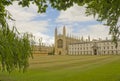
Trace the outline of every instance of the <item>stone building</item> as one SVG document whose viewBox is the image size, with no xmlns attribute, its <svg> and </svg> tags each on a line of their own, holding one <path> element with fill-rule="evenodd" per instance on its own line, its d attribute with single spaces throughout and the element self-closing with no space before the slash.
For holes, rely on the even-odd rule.
<svg viewBox="0 0 120 81">
<path fill-rule="evenodd" d="M 63 30 L 63 34 L 58 34 L 57 27 L 55 30 L 55 55 L 64 55 L 68 54 L 68 46 L 71 44 L 76 43 L 80 41 L 79 39 L 74 39 L 76 38 L 66 36 L 66 29 L 64 25 Z"/>
<path fill-rule="evenodd" d="M 75 43 L 68 45 L 69 50 L 68 48 L 68 54 L 71 55 L 109 55 L 107 54 L 111 55 L 112 53 L 112 55 L 116 54 L 120 54 L 120 40 L 118 43 L 118 47 L 116 48 L 114 43 L 109 40 L 103 40 L 99 41 L 101 40 L 95 40 L 97 41 L 93 41 L 85 42 Z"/>
<path fill-rule="evenodd" d="M 90 36 L 89 35 L 87 40 L 82 39 L 84 38 L 83 37 L 79 39 L 78 38 L 70 37 L 66 36 L 66 29 L 64 25 L 63 30 L 63 34 L 58 34 L 57 29 L 56 27 L 55 32 L 55 55 L 106 55 L 115 54 L 113 55 L 118 54 L 120 54 L 120 41 L 118 41 L 118 47 L 116 48 L 114 43 L 107 39 L 105 40 L 97 39 L 99 40 L 90 40 Z"/>
<path fill-rule="evenodd" d="M 51 46 L 47 46 L 43 45 L 39 46 L 40 45 L 34 45 L 33 48 L 33 54 L 46 55 L 47 55 L 53 52 L 53 47 Z"/>
</svg>

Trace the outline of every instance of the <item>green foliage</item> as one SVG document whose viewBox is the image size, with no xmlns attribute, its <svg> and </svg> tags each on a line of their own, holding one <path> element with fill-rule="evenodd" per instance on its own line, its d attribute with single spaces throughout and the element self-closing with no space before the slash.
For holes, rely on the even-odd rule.
<svg viewBox="0 0 120 81">
<path fill-rule="evenodd" d="M 86 14 L 88 15 L 92 15 L 96 16 L 96 14 L 98 18 L 96 19 L 99 21 L 104 21 L 105 25 L 110 27 L 110 29 L 109 34 L 112 35 L 112 39 L 115 43 L 117 48 L 117 40 L 119 39 L 120 31 L 119 30 L 120 24 L 117 23 L 120 21 L 118 21 L 120 17 L 120 7 L 119 3 L 120 5 L 120 0 L 91 0 L 91 1 L 87 3 L 87 7 Z"/>
<path fill-rule="evenodd" d="M 22 70 L 24 71 L 28 66 L 28 59 L 31 53 L 31 48 L 29 39 L 28 34 L 25 34 L 21 37 L 19 37 L 18 32 L 17 33 L 14 26 L 12 30 L 10 30 L 8 24 L 7 27 L 0 28 L 0 61 L 2 65 L 2 69 L 3 71 L 8 70 L 6 71 L 11 72 L 13 69 L 18 68 L 20 69 L 18 70 Z"/>
<path fill-rule="evenodd" d="M 29 36 L 26 32 L 23 36 L 20 37 L 20 35 L 15 27 L 12 27 L 14 28 L 10 30 L 9 26 L 7 22 L 7 20 L 14 20 L 11 17 L 11 16 L 7 10 L 5 8 L 4 4 L 6 3 L 7 6 L 9 4 L 6 1 L 2 0 L 2 4 L 0 0 L 0 63 L 1 61 L 0 65 L 2 65 L 2 67 L 0 67 L 2 71 L 6 71 L 10 72 L 16 68 L 18 68 L 20 70 L 26 71 L 25 70 L 28 66 L 28 59 L 31 54 L 32 54 L 31 50 L 30 39 L 29 41 Z"/>
<path fill-rule="evenodd" d="M 30 3 L 31 1 L 31 3 L 36 5 L 38 8 L 38 14 L 40 12 L 41 13 L 45 12 L 47 7 L 48 7 L 47 2 L 47 0 L 22 0 L 17 3 L 20 5 L 22 5 L 22 7 L 29 7 Z"/>
</svg>

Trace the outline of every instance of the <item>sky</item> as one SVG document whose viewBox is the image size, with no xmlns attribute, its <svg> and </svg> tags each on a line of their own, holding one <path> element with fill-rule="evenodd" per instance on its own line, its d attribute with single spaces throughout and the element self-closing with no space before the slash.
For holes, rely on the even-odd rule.
<svg viewBox="0 0 120 81">
<path fill-rule="evenodd" d="M 50 45 L 54 44 L 54 31 L 56 27 L 58 28 L 58 32 L 61 33 L 63 26 L 65 26 L 67 31 L 67 35 L 73 34 L 72 35 L 74 36 L 87 38 L 89 35 L 91 38 L 92 39 L 96 39 L 100 38 L 105 39 L 107 37 L 111 37 L 108 35 L 109 31 L 109 27 L 104 26 L 101 22 L 96 21 L 96 20 L 97 19 L 92 16 L 86 16 L 85 13 L 85 7 L 81 7 L 75 4 L 74 5 L 74 6 L 69 8 L 65 11 L 59 11 L 50 7 L 50 5 L 47 9 L 46 13 L 37 13 L 37 7 L 34 5 L 30 5 L 30 6 L 28 9 L 27 7 L 23 8 L 20 6 L 18 6 L 16 2 L 14 4 L 6 8 L 12 15 L 12 16 L 15 20 L 14 22 L 12 21 L 11 20 L 10 24 L 15 25 L 20 33 L 28 32 L 33 34 L 35 37 L 36 41 L 38 41 L 38 39 L 42 38 L 43 43 L 47 44 L 45 45 Z"/>
</svg>

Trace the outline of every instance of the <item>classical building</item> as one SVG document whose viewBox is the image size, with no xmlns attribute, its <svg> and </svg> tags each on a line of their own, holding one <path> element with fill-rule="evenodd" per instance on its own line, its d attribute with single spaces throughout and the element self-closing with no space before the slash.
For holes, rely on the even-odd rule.
<svg viewBox="0 0 120 81">
<path fill-rule="evenodd" d="M 88 36 L 88 39 L 84 40 L 83 37 L 80 38 L 76 38 L 71 36 L 68 36 L 70 37 L 66 36 L 66 29 L 64 25 L 63 30 L 63 34 L 58 34 L 57 27 L 55 30 L 55 55 L 100 55 L 115 54 L 120 54 L 120 41 L 118 41 L 118 47 L 116 48 L 114 43 L 107 39 L 105 40 L 97 39 L 99 40 L 90 40 L 90 36 Z"/>
</svg>

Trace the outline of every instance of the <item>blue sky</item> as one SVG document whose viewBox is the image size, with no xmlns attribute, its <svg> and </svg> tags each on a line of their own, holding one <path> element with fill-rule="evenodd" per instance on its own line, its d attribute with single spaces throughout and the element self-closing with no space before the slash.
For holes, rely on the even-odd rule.
<svg viewBox="0 0 120 81">
<path fill-rule="evenodd" d="M 54 42 L 54 30 L 57 26 L 59 33 L 61 33 L 63 25 L 64 26 L 66 26 L 67 32 L 67 33 L 71 34 L 75 36 L 82 37 L 82 35 L 85 39 L 89 36 L 91 36 L 92 39 L 96 39 L 100 38 L 105 39 L 107 37 L 108 37 L 109 28 L 102 25 L 102 23 L 96 21 L 96 19 L 92 17 L 94 16 L 88 16 L 88 18 L 85 14 L 85 7 L 79 7 L 79 6 L 75 4 L 73 7 L 69 8 L 65 11 L 59 11 L 55 9 L 54 9 L 49 6 L 46 13 L 42 13 L 42 14 L 37 13 L 37 7 L 33 5 L 32 5 L 28 8 L 23 8 L 17 5 L 17 3 L 15 3 L 7 8 L 10 12 L 15 20 L 16 20 L 15 22 L 11 22 L 11 24 L 16 25 L 17 28 L 19 32 L 24 33 L 22 32 L 27 32 L 31 33 L 36 37 L 36 41 L 38 41 L 38 39 L 42 37 L 44 43 L 49 44 L 53 44 Z"/>
</svg>

